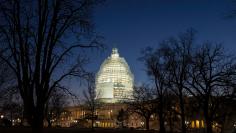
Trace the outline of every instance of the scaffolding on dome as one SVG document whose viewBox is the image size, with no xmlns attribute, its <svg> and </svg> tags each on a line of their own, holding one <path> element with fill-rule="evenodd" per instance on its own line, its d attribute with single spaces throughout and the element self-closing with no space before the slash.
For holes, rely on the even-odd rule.
<svg viewBox="0 0 236 133">
<path fill-rule="evenodd" d="M 113 103 L 122 100 L 126 99 L 131 98 L 133 90 L 133 86 L 134 78 L 133 74 L 132 74 L 128 65 L 124 58 L 119 56 L 118 49 L 113 47 L 111 55 L 106 59 L 105 60 L 100 67 L 100 69 L 96 76 L 96 91 L 97 99 L 101 100 L 104 102 Z"/>
</svg>

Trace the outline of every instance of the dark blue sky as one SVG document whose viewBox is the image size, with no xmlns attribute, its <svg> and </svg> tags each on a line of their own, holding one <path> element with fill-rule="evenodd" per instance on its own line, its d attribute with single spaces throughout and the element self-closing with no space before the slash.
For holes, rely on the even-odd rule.
<svg viewBox="0 0 236 133">
<path fill-rule="evenodd" d="M 222 42 L 227 50 L 231 52 L 236 52 L 236 19 L 226 19 L 225 16 L 235 7 L 236 10 L 236 3 L 234 6 L 231 0 L 108 0 L 103 4 L 95 9 L 94 20 L 96 32 L 105 37 L 105 42 L 109 48 L 104 53 L 100 54 L 96 52 L 92 54 L 93 59 L 91 64 L 88 67 L 95 72 L 97 72 L 101 63 L 110 54 L 112 46 L 116 46 L 119 50 L 120 55 L 125 58 L 134 74 L 136 83 L 144 82 L 147 80 L 142 63 L 136 59 L 141 56 L 140 51 L 147 46 L 157 46 L 160 41 L 168 38 L 171 36 L 175 36 L 182 32 L 183 32 L 190 28 L 197 30 L 197 41 L 205 41 L 209 40 L 215 42 Z"/>
<path fill-rule="evenodd" d="M 125 57 L 126 60 L 130 66 L 133 73 L 134 73 L 136 82 L 142 82 L 146 80 L 144 69 L 141 63 L 137 59 L 140 55 L 141 49 L 147 46 L 157 46 L 160 41 L 169 37 L 177 35 L 189 28 L 194 28 L 197 32 L 196 39 L 200 41 L 204 41 L 208 40 L 216 42 L 222 42 L 225 46 L 226 50 L 231 50 L 231 52 L 236 52 L 236 20 L 224 18 L 229 11 L 235 7 L 232 2 L 232 0 L 108 0 L 103 5 L 98 7 L 95 11 L 94 18 L 95 26 L 97 32 L 105 37 L 105 41 L 109 48 L 103 55 L 97 57 L 96 61 L 92 64 L 94 71 L 97 71 L 104 58 L 109 55 L 113 46 L 118 47 L 121 56 Z"/>
</svg>

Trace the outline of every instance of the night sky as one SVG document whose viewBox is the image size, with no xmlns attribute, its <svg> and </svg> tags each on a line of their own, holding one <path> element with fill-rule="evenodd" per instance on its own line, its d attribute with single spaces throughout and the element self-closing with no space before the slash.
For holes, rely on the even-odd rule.
<svg viewBox="0 0 236 133">
<path fill-rule="evenodd" d="M 157 47 L 159 42 L 172 36 L 176 36 L 180 33 L 185 31 L 190 28 L 194 28 L 197 32 L 196 39 L 203 42 L 209 40 L 215 42 L 220 42 L 224 44 L 226 50 L 232 52 L 236 52 L 236 19 L 227 19 L 226 16 L 234 7 L 236 10 L 236 1 L 234 6 L 232 0 L 107 0 L 104 4 L 99 6 L 94 11 L 93 19 L 95 24 L 96 32 L 104 37 L 108 48 L 105 52 L 101 53 L 95 52 L 91 54 L 92 59 L 90 65 L 88 65 L 89 69 L 97 73 L 102 62 L 111 52 L 111 47 L 117 47 L 119 50 L 120 56 L 124 57 L 129 65 L 135 77 L 135 83 L 141 83 L 148 80 L 144 71 L 144 67 L 138 59 L 141 56 L 140 51 L 147 46 L 152 46 Z"/>
</svg>

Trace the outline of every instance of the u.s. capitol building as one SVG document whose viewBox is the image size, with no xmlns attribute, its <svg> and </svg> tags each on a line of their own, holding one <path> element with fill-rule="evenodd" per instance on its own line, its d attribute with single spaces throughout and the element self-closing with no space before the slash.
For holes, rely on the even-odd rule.
<svg viewBox="0 0 236 133">
<path fill-rule="evenodd" d="M 96 77 L 96 91 L 97 99 L 107 103 L 113 103 L 118 102 L 121 100 L 130 99 L 133 91 L 133 87 L 134 77 L 127 63 L 124 58 L 119 56 L 118 49 L 113 47 L 111 55 L 106 59 L 104 61 L 100 67 L 100 69 L 97 74 Z"/>
<path fill-rule="evenodd" d="M 94 124 L 95 127 L 106 127 L 111 128 L 118 127 L 116 117 L 117 119 L 118 114 L 121 109 L 126 109 L 127 107 L 123 102 L 124 100 L 128 100 L 132 97 L 133 91 L 134 77 L 127 63 L 124 58 L 119 55 L 117 48 L 113 48 L 110 56 L 105 59 L 101 65 L 99 70 L 96 75 L 96 98 L 99 102 L 103 103 L 101 107 L 97 108 L 95 114 L 97 118 Z M 54 125 L 59 125 L 64 127 L 68 127 L 73 125 L 77 123 L 81 125 L 87 126 L 91 125 L 91 121 L 85 119 L 88 113 L 89 113 L 83 105 L 80 106 L 72 107 L 65 108 L 69 112 L 64 112 L 61 116 L 59 121 L 54 122 Z M 132 115 L 126 120 L 125 125 L 129 127 L 142 127 L 142 120 L 136 115 Z"/>
</svg>

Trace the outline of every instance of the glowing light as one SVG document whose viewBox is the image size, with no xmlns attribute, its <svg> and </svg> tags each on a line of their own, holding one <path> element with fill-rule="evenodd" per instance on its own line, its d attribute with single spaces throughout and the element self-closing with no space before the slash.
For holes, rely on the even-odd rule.
<svg viewBox="0 0 236 133">
<path fill-rule="evenodd" d="M 142 122 L 139 123 L 143 126 L 144 124 L 143 120 Z"/>
<path fill-rule="evenodd" d="M 189 121 L 185 121 L 185 124 L 188 125 L 189 123 Z"/>
<path fill-rule="evenodd" d="M 4 115 L 1 115 L 0 118 L 3 119 L 4 117 Z"/>
<path fill-rule="evenodd" d="M 195 121 L 191 121 L 191 127 L 194 128 L 195 128 Z"/>
<path fill-rule="evenodd" d="M 16 119 L 18 120 L 16 121 L 21 122 L 21 119 L 19 118 Z"/>
<path fill-rule="evenodd" d="M 204 122 L 205 121 L 201 120 L 201 127 L 204 128 Z"/>
<path fill-rule="evenodd" d="M 196 120 L 196 128 L 199 128 L 200 126 L 200 125 L 199 122 L 200 124 L 199 120 Z"/>
<path fill-rule="evenodd" d="M 154 115 L 151 115 L 151 118 L 154 118 Z"/>
</svg>

